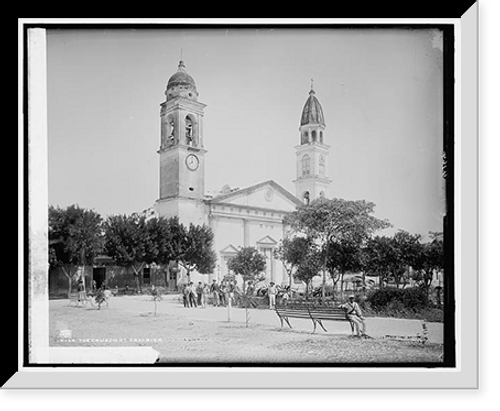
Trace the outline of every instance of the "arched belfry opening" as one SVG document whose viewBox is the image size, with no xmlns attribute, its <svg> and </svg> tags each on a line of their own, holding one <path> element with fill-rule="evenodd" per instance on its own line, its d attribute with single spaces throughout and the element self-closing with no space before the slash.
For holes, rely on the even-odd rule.
<svg viewBox="0 0 500 411">
<path fill-rule="evenodd" d="M 185 126 L 185 131 L 184 136 L 185 140 L 185 144 L 194 147 L 198 147 L 199 137 L 199 131 L 198 124 L 196 121 L 195 117 L 190 114 L 187 114 L 184 120 Z"/>
<path fill-rule="evenodd" d="M 317 141 L 317 134 L 316 130 L 312 130 L 311 135 L 313 144 L 314 143 Z"/>
<path fill-rule="evenodd" d="M 305 191 L 302 196 L 302 200 L 305 205 L 309 205 L 310 201 L 310 193 L 309 191 Z"/>
</svg>

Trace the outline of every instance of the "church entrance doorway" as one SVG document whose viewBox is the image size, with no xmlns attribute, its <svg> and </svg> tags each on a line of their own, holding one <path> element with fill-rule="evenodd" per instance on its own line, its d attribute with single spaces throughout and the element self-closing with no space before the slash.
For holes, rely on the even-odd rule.
<svg viewBox="0 0 500 411">
<path fill-rule="evenodd" d="M 178 289 L 178 285 L 177 287 L 179 269 L 176 263 L 170 263 L 169 267 L 168 268 L 168 282 L 167 287 L 169 291 L 177 291 Z"/>
<path fill-rule="evenodd" d="M 96 284 L 95 284 L 97 289 L 101 287 L 105 281 L 106 279 L 106 267 L 93 267 L 93 270 L 92 277 Z"/>
</svg>

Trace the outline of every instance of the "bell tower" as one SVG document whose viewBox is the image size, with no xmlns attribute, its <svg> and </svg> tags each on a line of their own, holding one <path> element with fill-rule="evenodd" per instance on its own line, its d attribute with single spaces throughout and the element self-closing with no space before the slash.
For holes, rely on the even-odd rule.
<svg viewBox="0 0 500 411">
<path fill-rule="evenodd" d="M 156 203 L 156 209 L 159 215 L 168 217 L 179 216 L 180 222 L 187 223 L 202 224 L 206 222 L 206 216 L 204 202 L 204 156 L 207 151 L 203 148 L 203 119 L 205 104 L 198 102 L 198 92 L 194 80 L 186 71 L 184 62 L 180 60 L 178 70 L 169 79 L 165 93 L 167 99 L 160 106 L 160 146 L 158 153 L 160 157 L 159 172 L 159 198 Z"/>
<path fill-rule="evenodd" d="M 329 197 L 329 188 L 331 181 L 328 177 L 328 159 L 330 147 L 324 143 L 324 131 L 326 127 L 322 108 L 311 83 L 311 90 L 302 111 L 300 126 L 300 145 L 296 146 L 297 168 L 297 177 L 294 181 L 296 189 L 296 196 L 306 204 L 320 197 Z"/>
</svg>

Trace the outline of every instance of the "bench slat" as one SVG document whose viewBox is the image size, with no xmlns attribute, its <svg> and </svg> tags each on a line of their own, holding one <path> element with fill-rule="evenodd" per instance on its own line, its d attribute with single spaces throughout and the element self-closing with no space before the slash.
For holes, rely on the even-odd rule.
<svg viewBox="0 0 500 411">
<path fill-rule="evenodd" d="M 327 317 L 342 318 L 346 318 L 345 314 L 327 313 L 319 313 L 311 312 L 310 314 L 315 317 Z"/>
<path fill-rule="evenodd" d="M 318 315 L 326 315 L 341 316 L 345 317 L 346 315 L 346 313 L 342 311 L 343 312 L 333 312 L 323 311 L 317 312 L 319 311 L 314 311 L 310 310 L 311 314 Z"/>
<path fill-rule="evenodd" d="M 282 313 L 289 313 L 294 314 L 294 313 L 298 314 L 303 313 L 310 313 L 306 310 L 302 311 L 294 310 L 280 310 L 277 312 Z"/>
<path fill-rule="evenodd" d="M 285 306 L 277 306 L 276 308 L 277 316 L 295 318 L 311 318 L 315 320 L 348 321 L 344 309 L 338 307 L 334 307 L 326 305 L 319 306 L 308 303 L 296 303 L 291 305 L 289 304 Z"/>
<path fill-rule="evenodd" d="M 324 318 L 312 317 L 316 320 L 322 320 L 339 321 L 350 321 L 344 317 L 345 318 Z"/>
<path fill-rule="evenodd" d="M 298 313 L 283 313 L 279 316 L 286 317 L 304 318 L 311 318 L 309 314 L 307 313 L 302 313 L 304 314 Z"/>
<path fill-rule="evenodd" d="M 325 315 L 337 315 L 341 316 L 342 314 L 345 318 L 345 312 L 343 311 L 320 311 L 310 310 L 308 311 L 312 314 Z"/>
</svg>

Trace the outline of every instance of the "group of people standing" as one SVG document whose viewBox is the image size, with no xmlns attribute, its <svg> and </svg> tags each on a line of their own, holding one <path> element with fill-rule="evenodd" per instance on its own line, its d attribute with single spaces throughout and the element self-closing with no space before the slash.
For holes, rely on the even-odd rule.
<svg viewBox="0 0 500 411">
<path fill-rule="evenodd" d="M 234 298 L 235 284 L 230 281 L 223 280 L 219 283 L 214 279 L 211 285 L 200 282 L 195 286 L 192 281 L 185 285 L 182 291 L 184 307 L 189 308 L 193 307 L 198 308 L 196 307 L 206 308 L 207 302 L 210 295 L 212 298 L 213 305 L 218 307 L 227 305 L 229 298 L 234 304 Z"/>
<path fill-rule="evenodd" d="M 189 282 L 189 283 L 185 285 L 182 291 L 184 307 L 188 308 L 201 306 L 199 307 L 205 308 L 208 295 L 208 290 L 206 284 L 202 284 L 200 281 L 196 287 L 193 282 Z"/>
<path fill-rule="evenodd" d="M 243 294 L 234 281 L 228 280 L 222 280 L 218 282 L 214 279 L 210 285 L 200 282 L 196 285 L 191 281 L 183 286 L 182 290 L 183 302 L 184 307 L 189 308 L 196 307 L 206 308 L 209 297 L 211 297 L 213 307 L 227 306 L 230 300 L 233 306 L 235 303 L 235 294 L 240 295 L 244 294 L 248 297 L 255 295 L 255 288 L 252 282 L 248 283 Z M 278 287 L 273 281 L 266 287 L 269 300 L 269 308 L 274 309 L 278 292 Z M 282 296 L 286 301 L 289 296 L 287 288 Z"/>
</svg>

